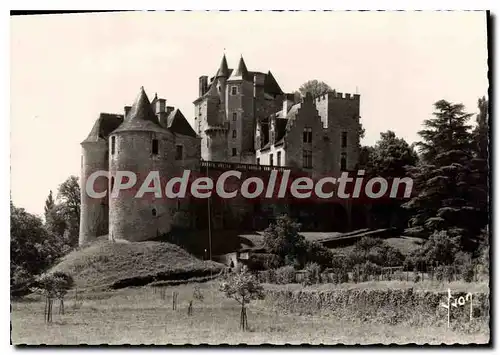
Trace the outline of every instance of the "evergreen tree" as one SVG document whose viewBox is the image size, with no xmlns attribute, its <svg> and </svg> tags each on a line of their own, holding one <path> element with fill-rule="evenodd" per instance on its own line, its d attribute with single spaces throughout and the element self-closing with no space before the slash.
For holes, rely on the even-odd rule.
<svg viewBox="0 0 500 355">
<path fill-rule="evenodd" d="M 55 200 L 54 202 L 52 190 L 50 190 L 49 194 L 45 202 L 44 212 L 45 214 L 45 218 L 47 221 L 47 216 L 49 212 L 53 209 L 55 205 Z"/>
<path fill-rule="evenodd" d="M 473 136 L 470 131 L 471 126 L 466 123 L 472 115 L 465 112 L 463 104 L 454 104 L 441 100 L 435 103 L 435 117 L 424 121 L 425 128 L 418 133 L 423 138 L 417 145 L 421 154 L 421 163 L 411 170 L 414 183 L 418 193 L 405 206 L 413 211 L 409 232 L 416 232 L 422 236 L 428 237 L 435 231 L 446 230 L 450 237 L 459 237 L 463 248 L 469 249 L 474 247 L 472 240 L 478 231 L 475 219 L 480 213 L 474 204 L 474 195 L 470 185 L 473 181 L 470 163 L 473 156 Z"/>
</svg>

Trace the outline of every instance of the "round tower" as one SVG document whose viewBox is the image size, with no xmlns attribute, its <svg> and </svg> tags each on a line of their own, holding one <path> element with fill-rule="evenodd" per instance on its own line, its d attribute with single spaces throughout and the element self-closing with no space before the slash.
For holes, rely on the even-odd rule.
<svg viewBox="0 0 500 355">
<path fill-rule="evenodd" d="M 233 153 L 228 151 L 227 137 L 228 129 L 223 125 L 218 125 L 216 126 L 211 126 L 206 129 L 205 133 L 207 136 L 207 148 L 208 153 L 207 158 L 208 161 L 227 161 L 228 157 Z"/>
<path fill-rule="evenodd" d="M 108 172 L 108 147 L 106 138 L 110 131 L 122 123 L 122 115 L 106 114 L 101 114 L 94 125 L 89 135 L 81 144 L 82 148 L 81 165 L 81 200 L 80 219 L 79 246 L 94 240 L 99 236 L 104 235 L 108 233 L 108 199 L 106 194 L 102 194 L 107 190 L 108 180 L 104 173 L 89 182 L 89 177 L 99 171 Z M 97 195 L 89 194 L 89 189 L 99 194 Z"/>
<path fill-rule="evenodd" d="M 169 168 L 173 166 L 175 150 L 173 134 L 160 125 L 143 88 L 122 124 L 109 135 L 109 166 L 110 174 L 109 189 L 110 193 L 109 204 L 109 237 L 114 240 L 121 239 L 131 241 L 140 241 L 153 239 L 170 231 L 175 206 L 175 202 L 165 198 L 165 185 Z M 132 187 L 120 190 L 116 196 L 112 190 L 120 185 L 120 172 L 131 172 L 138 178 Z M 147 192 L 142 195 L 140 189 L 144 181 L 149 178 L 153 178 L 145 186 L 153 186 L 158 183 L 161 191 L 161 197 L 156 195 L 152 192 Z M 122 177 L 121 183 L 126 185 L 128 178 Z"/>
</svg>

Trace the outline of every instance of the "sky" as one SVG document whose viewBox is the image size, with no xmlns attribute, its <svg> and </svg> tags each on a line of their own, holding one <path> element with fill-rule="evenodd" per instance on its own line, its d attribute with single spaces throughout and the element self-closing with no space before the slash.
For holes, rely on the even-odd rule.
<svg viewBox="0 0 500 355">
<path fill-rule="evenodd" d="M 235 68 L 241 54 L 249 70 L 266 72 L 270 69 L 283 90 L 291 93 L 307 80 L 316 79 L 326 82 L 339 92 L 361 94 L 361 121 L 367 132 L 361 144 L 372 145 L 377 141 L 381 132 L 391 130 L 411 143 L 419 140 L 418 133 L 424 120 L 432 116 L 434 102 L 443 99 L 464 104 L 468 112 L 477 113 L 477 98 L 487 94 L 488 84 L 486 16 L 484 12 L 142 12 L 47 15 L 11 17 L 11 125 L 11 196 L 15 206 L 27 208 L 28 212 L 42 215 L 45 200 L 50 190 L 55 191 L 68 176 L 80 174 L 81 142 L 88 134 L 100 112 L 123 113 L 123 107 L 132 104 L 142 85 L 151 99 L 156 93 L 167 100 L 167 105 L 178 107 L 192 124 L 194 115 L 193 101 L 198 97 L 198 76 L 215 74 L 224 52 L 230 68 Z"/>
</svg>

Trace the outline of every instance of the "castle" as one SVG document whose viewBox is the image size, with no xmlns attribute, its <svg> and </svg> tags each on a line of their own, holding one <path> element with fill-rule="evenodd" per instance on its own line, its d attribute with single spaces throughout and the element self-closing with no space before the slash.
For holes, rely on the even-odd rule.
<svg viewBox="0 0 500 355">
<path fill-rule="evenodd" d="M 142 87 L 134 105 L 124 107 L 124 114 L 101 113 L 88 136 L 82 143 L 82 187 L 93 172 L 100 170 L 110 171 L 110 179 L 100 176 L 94 183 L 96 191 L 112 190 L 116 171 L 123 170 L 133 171 L 143 176 L 153 170 L 166 177 L 179 176 L 184 169 L 200 171 L 202 165 L 207 168 L 218 162 L 235 164 L 237 170 L 256 171 L 255 167 L 290 168 L 314 177 L 325 176 L 339 176 L 341 171 L 353 170 L 358 161 L 360 146 L 360 96 L 340 93 L 333 91 L 314 97 L 309 94 L 296 103 L 293 94 L 283 92 L 271 72 L 249 71 L 242 56 L 236 69 L 230 69 L 224 54 L 218 69 L 213 77 L 203 76 L 199 77 L 199 96 L 195 101 L 195 126 L 194 130 L 179 109 L 166 105 L 166 100 L 156 97 L 150 102 Z M 110 238 L 136 241 L 147 240 L 168 232 L 175 226 L 187 228 L 206 228 L 199 214 L 206 214 L 206 209 L 197 202 L 187 199 L 177 200 L 135 199 L 123 194 L 111 199 L 108 195 L 98 199 L 89 197 L 82 188 L 80 235 L 80 245 L 90 241 L 101 235 L 109 234 Z M 290 210 L 290 206 L 256 205 L 240 199 L 214 202 L 210 218 L 214 228 L 238 227 L 249 221 L 252 227 L 257 215 L 267 215 Z"/>
</svg>

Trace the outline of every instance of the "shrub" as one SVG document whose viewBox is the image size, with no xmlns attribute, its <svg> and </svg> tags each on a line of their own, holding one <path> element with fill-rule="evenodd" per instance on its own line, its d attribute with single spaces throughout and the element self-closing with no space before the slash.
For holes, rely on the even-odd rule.
<svg viewBox="0 0 500 355">
<path fill-rule="evenodd" d="M 276 270 L 272 269 L 268 269 L 270 270 L 261 271 L 259 274 L 261 282 L 268 283 L 276 283 Z"/>
<path fill-rule="evenodd" d="M 462 265 L 461 270 L 461 276 L 464 281 L 469 283 L 473 281 L 474 275 L 474 264 L 470 263 Z"/>
<path fill-rule="evenodd" d="M 294 283 L 296 278 L 295 279 L 296 272 L 293 266 L 284 266 L 283 267 L 276 269 L 275 276 L 276 274 L 276 282 L 279 284 L 285 284 Z"/>
<path fill-rule="evenodd" d="M 257 254 L 252 254 L 249 259 L 247 263 L 249 270 L 255 271 L 273 269 L 280 267 L 284 264 L 283 260 L 277 255 L 269 253 L 261 253 Z"/>
<path fill-rule="evenodd" d="M 335 268 L 333 271 L 333 279 L 332 281 L 337 284 L 349 282 L 349 277 L 346 268 L 340 267 L 339 268 Z"/>
<path fill-rule="evenodd" d="M 304 274 L 304 279 L 303 283 L 306 285 L 310 285 L 319 283 L 320 281 L 320 270 L 321 270 L 320 266 L 316 263 L 308 263 L 304 269 L 305 273 Z"/>
<path fill-rule="evenodd" d="M 360 265 L 360 276 L 363 282 L 369 281 L 370 280 L 372 275 L 373 276 L 379 274 L 381 270 L 380 266 L 377 265 L 367 260 L 364 264 Z"/>
</svg>

